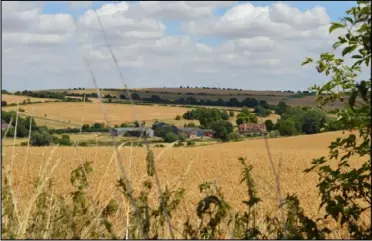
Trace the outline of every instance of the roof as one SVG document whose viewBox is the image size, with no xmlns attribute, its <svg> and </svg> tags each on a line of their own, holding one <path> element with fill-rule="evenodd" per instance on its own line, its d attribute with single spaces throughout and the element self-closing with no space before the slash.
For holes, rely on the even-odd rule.
<svg viewBox="0 0 372 241">
<path fill-rule="evenodd" d="M 242 130 L 250 132 L 257 131 L 265 132 L 266 131 L 266 127 L 264 123 L 263 124 L 247 123 L 243 123 L 245 124 L 240 124 L 239 126 L 239 130 Z"/>
<path fill-rule="evenodd" d="M 213 132 L 213 130 L 211 129 L 204 129 L 203 132 Z"/>
<path fill-rule="evenodd" d="M 188 128 L 177 128 L 181 131 L 189 132 L 196 131 L 204 131 L 202 129 L 198 128 L 186 127 Z"/>
<path fill-rule="evenodd" d="M 152 130 L 151 128 L 137 127 L 129 127 L 125 128 L 114 128 L 112 129 L 119 132 L 126 131 L 142 131 L 146 130 L 145 131 L 150 129 Z"/>
</svg>

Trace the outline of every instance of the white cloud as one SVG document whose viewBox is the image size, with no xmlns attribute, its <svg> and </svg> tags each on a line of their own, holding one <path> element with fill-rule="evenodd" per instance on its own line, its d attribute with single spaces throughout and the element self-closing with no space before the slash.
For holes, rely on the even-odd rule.
<svg viewBox="0 0 372 241">
<path fill-rule="evenodd" d="M 128 3 L 124 2 L 106 3 L 96 9 L 104 27 L 109 42 L 130 87 L 169 86 L 178 86 L 187 83 L 191 86 L 218 86 L 254 89 L 302 89 L 325 80 L 313 68 L 299 67 L 306 56 L 316 57 L 322 52 L 330 50 L 335 37 L 328 34 L 329 18 L 324 7 L 316 7 L 303 11 L 289 6 L 285 3 L 276 3 L 270 6 L 258 7 L 248 3 L 237 4 L 229 1 L 213 2 L 204 1 L 194 2 L 160 2 L 150 2 Z M 18 89 L 93 87 L 87 70 L 82 61 L 82 53 L 87 57 L 101 86 L 106 87 L 122 87 L 111 55 L 108 50 L 95 14 L 91 7 L 91 2 L 71 2 L 71 13 L 46 14 L 42 2 L 3 2 L 3 48 L 2 52 L 3 80 L 3 88 Z M 215 9 L 227 9 L 222 16 L 215 15 Z M 182 25 L 169 25 L 169 20 L 174 20 Z M 79 27 L 75 28 L 72 16 L 76 19 Z M 77 8 L 81 14 L 76 18 L 76 12 Z M 78 39 L 79 47 L 74 41 Z"/>
</svg>

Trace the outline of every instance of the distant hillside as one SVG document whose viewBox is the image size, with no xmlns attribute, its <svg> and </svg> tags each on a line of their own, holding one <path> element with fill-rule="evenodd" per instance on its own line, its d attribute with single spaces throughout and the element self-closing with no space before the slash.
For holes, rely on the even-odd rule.
<svg viewBox="0 0 372 241">
<path fill-rule="evenodd" d="M 247 98 L 253 98 L 257 100 L 263 100 L 272 105 L 277 105 L 280 101 L 284 101 L 290 105 L 294 106 L 298 105 L 303 106 L 301 105 L 316 106 L 316 98 L 315 94 L 307 91 L 300 92 L 288 91 L 263 91 L 251 90 L 229 89 L 205 88 L 191 88 L 184 87 L 180 88 L 152 88 L 130 89 L 130 93 L 137 93 L 140 97 L 142 99 L 150 98 L 155 95 L 163 99 L 172 100 L 172 101 L 184 98 L 192 97 L 198 101 L 203 100 L 217 101 L 219 98 L 226 102 L 235 97 L 238 101 L 242 101 Z M 120 101 L 120 96 L 127 97 L 125 89 L 104 88 L 100 90 L 103 97 L 110 96 Z M 39 90 L 42 91 L 47 91 L 59 93 L 73 94 L 92 93 L 96 93 L 95 89 L 74 88 L 76 89 L 65 89 Z M 328 108 L 343 108 L 343 103 L 339 102 L 333 106 Z"/>
</svg>

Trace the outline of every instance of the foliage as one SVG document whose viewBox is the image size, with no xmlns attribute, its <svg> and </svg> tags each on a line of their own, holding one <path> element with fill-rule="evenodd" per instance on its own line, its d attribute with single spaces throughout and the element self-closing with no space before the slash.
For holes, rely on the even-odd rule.
<svg viewBox="0 0 372 241">
<path fill-rule="evenodd" d="M 34 131 L 31 133 L 31 137 L 30 144 L 33 146 L 48 146 L 52 144 L 53 142 L 53 138 L 50 134 L 46 128 L 40 128 L 40 130 L 38 131 Z"/>
<path fill-rule="evenodd" d="M 350 55 L 353 62 L 352 66 L 347 65 L 343 58 L 336 58 L 335 54 L 327 53 L 321 54 L 316 66 L 318 72 L 332 78 L 322 86 L 315 86 L 311 88 L 317 91 L 319 103 L 324 106 L 337 100 L 344 101 L 345 93 L 351 93 L 344 109 L 336 111 L 337 123 L 351 131 L 355 128 L 359 134 L 349 132 L 348 136 L 339 138 L 331 143 L 329 160 L 325 157 L 314 159 L 311 167 L 304 171 L 309 172 L 315 170 L 319 177 L 318 187 L 322 202 L 320 207 L 325 207 L 327 213 L 324 218 L 329 216 L 347 228 L 351 239 L 371 239 L 371 223 L 362 225 L 359 221 L 363 212 L 371 209 L 371 163 L 368 157 L 361 167 L 350 168 L 349 159 L 354 156 L 361 158 L 371 153 L 371 80 L 357 80 L 363 64 L 370 69 L 371 53 L 371 1 L 358 1 L 358 5 L 346 11 L 347 16 L 331 25 L 329 31 L 332 32 L 337 29 L 344 30 L 343 34 L 333 46 L 336 49 L 344 45 L 342 52 L 343 57 Z M 337 168 L 332 168 L 328 161 L 333 159 L 338 160 Z M 312 62 L 310 57 L 302 65 Z"/>
<path fill-rule="evenodd" d="M 181 116 L 179 115 L 177 115 L 175 119 L 176 120 L 181 120 Z"/>
<path fill-rule="evenodd" d="M 274 121 L 268 120 L 265 121 L 266 130 L 269 132 L 275 129 L 275 124 L 272 122 Z"/>
<path fill-rule="evenodd" d="M 2 108 L 3 107 L 7 106 L 7 102 L 2 100 L 1 103 Z"/>
<path fill-rule="evenodd" d="M 171 143 L 176 141 L 180 138 L 177 135 L 171 132 L 167 133 L 162 137 L 165 142 L 167 142 Z"/>
<path fill-rule="evenodd" d="M 242 140 L 242 138 L 240 134 L 236 132 L 231 132 L 230 134 L 229 132 L 227 139 L 230 141 L 238 141 Z"/>
<path fill-rule="evenodd" d="M 257 116 L 264 117 L 265 117 L 271 114 L 271 110 L 265 108 L 260 105 L 259 105 L 254 108 L 254 112 L 255 112 Z"/>
<path fill-rule="evenodd" d="M 244 109 L 244 106 L 242 112 L 237 115 L 237 117 L 236 121 L 237 125 L 239 125 L 245 123 L 257 123 L 257 117 L 253 114 L 251 114 L 248 108 Z"/>
<path fill-rule="evenodd" d="M 289 118 L 290 119 L 282 119 L 278 121 L 278 130 L 280 134 L 280 135 L 285 136 L 290 136 L 294 135 L 298 133 L 296 127 L 295 122 L 294 120 Z"/>
<path fill-rule="evenodd" d="M 277 105 L 275 109 L 275 113 L 281 115 L 287 111 L 290 106 L 285 103 L 284 101 L 280 101 L 278 105 Z"/>
<path fill-rule="evenodd" d="M 211 128 L 214 132 L 214 137 L 222 140 L 225 141 L 229 140 L 229 135 L 232 131 L 233 133 L 233 125 L 228 121 L 221 120 L 219 121 L 214 122 L 211 124 Z"/>
</svg>

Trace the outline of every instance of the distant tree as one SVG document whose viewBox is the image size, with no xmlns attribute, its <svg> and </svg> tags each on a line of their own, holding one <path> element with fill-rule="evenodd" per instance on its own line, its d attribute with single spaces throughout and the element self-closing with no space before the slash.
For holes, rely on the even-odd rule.
<svg viewBox="0 0 372 241">
<path fill-rule="evenodd" d="M 265 122 L 266 130 L 269 132 L 275 129 L 275 124 L 270 120 L 266 120 Z"/>
<path fill-rule="evenodd" d="M 52 145 L 53 140 L 52 136 L 49 133 L 49 132 L 44 129 L 42 129 L 42 130 L 34 132 L 32 132 L 31 137 L 30 144 L 33 146 L 49 146 L 51 143 Z"/>
<path fill-rule="evenodd" d="M 121 94 L 120 97 L 120 99 L 126 99 L 126 96 L 123 94 Z"/>
<path fill-rule="evenodd" d="M 87 124 L 84 124 L 82 127 L 82 129 L 83 131 L 91 129 L 89 128 L 91 127 Z"/>
<path fill-rule="evenodd" d="M 183 88 L 183 86 L 180 86 L 180 88 Z"/>
<path fill-rule="evenodd" d="M 227 141 L 229 137 L 229 133 L 233 132 L 233 126 L 229 121 L 221 120 L 219 121 L 213 122 L 210 126 L 211 128 L 214 132 L 214 136 L 224 141 Z"/>
<path fill-rule="evenodd" d="M 275 109 L 276 114 L 279 114 L 280 115 L 286 112 L 286 111 L 291 107 L 287 105 L 284 101 L 280 101 L 276 108 Z"/>
<path fill-rule="evenodd" d="M 177 141 L 179 138 L 177 135 L 171 132 L 167 133 L 166 133 L 164 137 L 163 135 L 163 140 L 166 142 L 171 143 Z"/>
<path fill-rule="evenodd" d="M 258 116 L 265 117 L 271 114 L 271 110 L 267 109 L 266 109 L 260 105 L 259 105 L 255 107 L 254 110 L 254 111 Z"/>
<path fill-rule="evenodd" d="M 176 120 L 181 120 L 181 116 L 179 115 L 177 115 L 175 119 Z"/>
<path fill-rule="evenodd" d="M 296 124 L 295 126 L 295 121 L 292 119 L 287 119 L 283 120 L 279 120 L 278 123 L 278 130 L 282 136 L 291 136 L 296 134 L 297 133 Z"/>
<path fill-rule="evenodd" d="M 229 116 L 232 117 L 236 116 L 235 115 L 234 112 L 230 110 L 229 112 Z"/>
<path fill-rule="evenodd" d="M 186 123 L 185 122 L 184 127 L 195 127 L 197 126 L 193 123 Z"/>
<path fill-rule="evenodd" d="M 221 114 L 221 119 L 224 120 L 228 120 L 229 119 L 229 115 L 227 111 L 225 110 L 223 110 Z"/>
<path fill-rule="evenodd" d="M 7 102 L 2 100 L 1 103 L 2 107 L 5 107 L 7 104 Z"/>
<path fill-rule="evenodd" d="M 304 113 L 303 120 L 302 131 L 307 134 L 312 134 L 319 133 L 322 127 L 325 127 L 325 125 L 328 121 L 328 118 L 325 112 L 319 109 L 312 108 Z"/>
<path fill-rule="evenodd" d="M 63 146 L 71 146 L 72 144 L 72 143 L 69 136 L 67 135 L 62 135 L 61 139 L 59 140 L 59 144 Z"/>
<path fill-rule="evenodd" d="M 132 93 L 131 96 L 132 100 L 140 100 L 141 99 L 138 93 Z"/>
<path fill-rule="evenodd" d="M 112 99 L 110 97 L 108 100 L 108 103 L 112 103 Z"/>
</svg>

